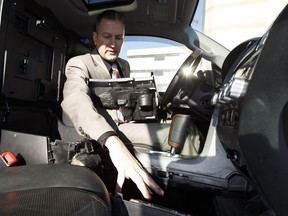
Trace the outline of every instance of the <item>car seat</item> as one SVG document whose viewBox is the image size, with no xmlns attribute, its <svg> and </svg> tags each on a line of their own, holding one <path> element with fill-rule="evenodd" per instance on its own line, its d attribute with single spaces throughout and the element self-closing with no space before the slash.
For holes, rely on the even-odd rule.
<svg viewBox="0 0 288 216">
<path fill-rule="evenodd" d="M 66 164 L 35 164 L 31 165 L 10 167 L 0 167 L 0 215 L 27 215 L 31 216 L 36 215 L 81 215 L 85 216 L 92 215 L 111 215 L 111 204 L 109 194 L 104 184 L 96 174 L 87 168 L 83 167 L 74 166 Z"/>
</svg>

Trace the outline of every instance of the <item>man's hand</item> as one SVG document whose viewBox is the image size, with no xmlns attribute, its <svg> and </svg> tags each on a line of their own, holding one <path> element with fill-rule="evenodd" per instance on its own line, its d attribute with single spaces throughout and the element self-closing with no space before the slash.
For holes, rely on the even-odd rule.
<svg viewBox="0 0 288 216">
<path fill-rule="evenodd" d="M 109 149 L 109 153 L 112 161 L 118 172 L 117 183 L 116 188 L 116 192 L 121 192 L 122 188 L 125 178 L 130 179 L 136 184 L 138 188 L 141 192 L 144 197 L 149 200 L 151 199 L 151 195 L 147 186 L 159 195 L 163 195 L 164 191 L 160 188 L 150 176 L 142 167 L 139 163 L 128 150 L 122 141 L 116 136 L 110 136 L 106 141 L 105 146 Z"/>
</svg>

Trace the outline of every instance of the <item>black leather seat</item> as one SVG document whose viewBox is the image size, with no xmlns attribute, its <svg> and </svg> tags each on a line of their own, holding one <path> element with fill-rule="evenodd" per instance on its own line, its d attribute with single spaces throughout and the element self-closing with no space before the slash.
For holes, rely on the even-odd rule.
<svg viewBox="0 0 288 216">
<path fill-rule="evenodd" d="M 30 165 L 11 167 L 0 167 L 0 215 L 27 215 L 31 216 L 36 215 L 81 215 L 85 216 L 92 215 L 111 215 L 111 204 L 109 194 L 104 184 L 96 174 L 87 168 L 83 167 L 74 166 L 67 164 L 34 164 Z"/>
</svg>

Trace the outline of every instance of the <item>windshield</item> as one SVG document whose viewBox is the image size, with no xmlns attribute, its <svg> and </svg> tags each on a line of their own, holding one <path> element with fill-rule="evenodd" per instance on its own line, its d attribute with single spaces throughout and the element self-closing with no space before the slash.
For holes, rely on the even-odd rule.
<svg viewBox="0 0 288 216">
<path fill-rule="evenodd" d="M 154 37 L 146 36 L 126 36 L 125 41 L 121 50 L 120 57 L 125 59 L 129 62 L 131 71 L 130 77 L 139 78 L 147 77 L 153 75 L 159 92 L 165 92 L 169 83 L 181 65 L 189 55 L 192 51 L 188 49 L 185 46 L 174 41 L 163 38 Z"/>
<path fill-rule="evenodd" d="M 208 1 L 200 0 L 195 13 L 194 18 L 191 22 L 191 27 L 208 36 L 230 50 L 231 50 L 239 44 L 249 39 L 262 36 L 274 20 L 277 15 L 283 8 L 286 2 L 282 0 L 273 3 L 271 8 L 272 0 L 262 1 L 245 0 L 240 3 L 236 1 L 220 0 Z M 164 38 L 136 35 L 138 36 L 126 36 L 120 55 L 120 57 L 125 59 L 129 62 L 131 69 L 131 77 L 137 78 L 147 77 L 153 74 L 156 82 L 157 88 L 159 92 L 165 92 L 172 79 L 179 68 L 191 52 L 185 45 Z M 265 13 L 263 9 L 267 9 L 269 14 Z M 207 68 L 202 69 L 207 71 Z"/>
<path fill-rule="evenodd" d="M 250 0 L 235 1 L 227 0 L 212 0 L 214 1 L 199 0 L 198 7 L 191 25 L 195 29 L 210 37 L 230 50 L 232 49 L 242 42 L 252 38 L 262 36 L 272 23 L 279 13 L 288 2 L 285 0 L 266 0 L 266 1 Z"/>
</svg>

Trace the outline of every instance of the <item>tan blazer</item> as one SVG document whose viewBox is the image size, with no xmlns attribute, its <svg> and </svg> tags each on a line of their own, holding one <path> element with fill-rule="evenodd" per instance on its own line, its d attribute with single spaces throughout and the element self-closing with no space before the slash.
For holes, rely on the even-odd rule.
<svg viewBox="0 0 288 216">
<path fill-rule="evenodd" d="M 116 116 L 116 111 L 112 110 L 106 110 L 102 108 L 97 104 L 94 105 L 90 97 L 90 91 L 86 81 L 87 78 L 100 79 L 110 79 L 111 77 L 109 72 L 106 66 L 96 50 L 93 50 L 92 53 L 87 54 L 74 57 L 69 60 L 66 66 L 65 73 L 67 79 L 64 85 L 63 94 L 64 98 L 61 104 L 63 111 L 71 120 L 75 128 L 80 134 L 93 139 L 98 140 L 100 136 L 107 132 L 116 130 L 117 126 L 115 122 Z M 125 78 L 130 76 L 130 67 L 128 62 L 122 59 L 118 58 L 117 61 L 120 68 Z"/>
</svg>

